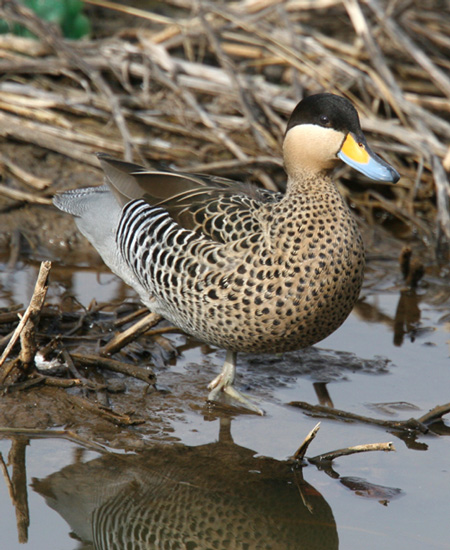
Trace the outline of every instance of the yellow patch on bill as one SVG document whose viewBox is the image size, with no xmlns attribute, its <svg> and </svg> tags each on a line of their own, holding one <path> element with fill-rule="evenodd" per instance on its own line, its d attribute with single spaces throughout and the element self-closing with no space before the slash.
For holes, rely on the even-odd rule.
<svg viewBox="0 0 450 550">
<path fill-rule="evenodd" d="M 349 132 L 341 148 L 341 152 L 352 160 L 358 163 L 365 164 L 369 163 L 369 156 L 363 144 L 358 144 Z"/>
</svg>

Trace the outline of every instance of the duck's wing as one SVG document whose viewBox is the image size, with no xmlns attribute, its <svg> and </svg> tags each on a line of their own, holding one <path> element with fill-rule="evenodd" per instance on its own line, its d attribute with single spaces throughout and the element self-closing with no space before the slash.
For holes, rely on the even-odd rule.
<svg viewBox="0 0 450 550">
<path fill-rule="evenodd" d="M 282 194 L 259 189 L 255 186 L 215 176 L 147 170 L 138 165 L 117 160 L 105 155 L 98 155 L 107 180 L 119 204 L 124 205 L 135 199 L 143 199 L 151 205 L 164 208 L 180 226 L 204 235 L 218 242 L 229 242 L 261 231 L 259 211 L 267 205 L 281 200 Z"/>
</svg>

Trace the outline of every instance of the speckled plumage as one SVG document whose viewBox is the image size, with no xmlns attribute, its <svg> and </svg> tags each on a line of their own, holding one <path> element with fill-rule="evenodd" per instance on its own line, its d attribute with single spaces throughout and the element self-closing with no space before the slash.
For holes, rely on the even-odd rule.
<svg viewBox="0 0 450 550">
<path fill-rule="evenodd" d="M 213 345 L 235 351 L 283 351 L 308 346 L 322 339 L 335 330 L 349 314 L 359 293 L 363 277 L 364 250 L 360 232 L 332 181 L 323 181 L 318 189 L 300 194 L 298 189 L 283 196 L 278 195 L 250 198 L 245 195 L 237 195 L 218 201 L 204 212 L 192 230 L 181 229 L 167 212 L 158 207 L 152 207 L 142 200 L 132 201 L 125 206 L 117 234 L 120 251 L 149 296 L 145 301 L 150 308 L 168 318 L 185 331 Z"/>
<path fill-rule="evenodd" d="M 284 157 L 288 178 L 286 194 L 274 193 L 220 178 L 147 171 L 138 166 L 99 155 L 108 186 L 67 193 L 55 198 L 56 206 L 74 215 L 80 229 L 93 243 L 111 269 L 137 290 L 146 305 L 198 339 L 227 350 L 232 364 L 231 373 L 219 376 L 210 386 L 226 390 L 234 380 L 234 352 L 279 352 L 301 348 L 318 342 L 336 330 L 348 316 L 360 292 L 364 268 L 364 247 L 358 227 L 330 175 L 338 156 L 367 175 L 388 181 L 397 181 L 398 174 L 370 151 L 360 129 L 357 113 L 347 100 L 330 94 L 319 94 L 300 102 L 290 118 L 284 144 Z M 356 147 L 370 159 L 363 165 L 349 157 L 345 144 L 349 136 Z"/>
</svg>

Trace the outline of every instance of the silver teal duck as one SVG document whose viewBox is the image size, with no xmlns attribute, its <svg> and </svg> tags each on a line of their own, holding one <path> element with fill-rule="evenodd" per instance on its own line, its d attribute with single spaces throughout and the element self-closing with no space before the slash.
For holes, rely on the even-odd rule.
<svg viewBox="0 0 450 550">
<path fill-rule="evenodd" d="M 327 337 L 344 322 L 357 300 L 363 280 L 365 257 L 363 241 L 357 224 L 331 176 L 338 158 L 372 179 L 395 183 L 401 177 L 393 168 L 371 151 L 361 129 L 357 112 L 348 99 L 328 93 L 321 93 L 304 98 L 293 111 L 288 122 L 283 144 L 283 152 L 287 181 L 285 194 L 260 189 L 254 186 L 211 176 L 151 170 L 98 154 L 105 176 L 105 185 L 66 192 L 55 197 L 54 204 L 60 209 L 73 215 L 79 229 L 95 247 L 111 270 L 137 291 L 144 304 L 199 340 L 227 350 L 223 371 L 210 383 L 208 400 L 215 400 L 222 391 L 255 411 L 261 412 L 258 406 L 234 388 L 236 352 L 282 352 L 312 345 Z"/>
</svg>

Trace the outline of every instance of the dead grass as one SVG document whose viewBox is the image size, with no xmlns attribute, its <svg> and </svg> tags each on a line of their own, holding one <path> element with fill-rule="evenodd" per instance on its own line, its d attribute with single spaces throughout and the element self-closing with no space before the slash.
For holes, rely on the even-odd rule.
<svg viewBox="0 0 450 550">
<path fill-rule="evenodd" d="M 440 252 L 447 252 L 450 239 L 449 192 L 450 148 L 450 80 L 449 76 L 450 18 L 444 1 L 322 0 L 253 0 L 202 2 L 174 0 L 160 4 L 164 14 L 143 12 L 108 2 L 90 1 L 93 19 L 111 8 L 120 9 L 123 15 L 132 16 L 133 25 L 122 26 L 118 13 L 118 33 L 107 38 L 74 43 L 62 39 L 49 25 L 38 20 L 22 6 L 0 0 L 0 16 L 26 24 L 40 39 L 39 43 L 8 35 L 0 36 L 0 136 L 44 147 L 88 164 L 97 165 L 93 152 L 104 151 L 143 163 L 168 163 L 185 169 L 251 178 L 272 190 L 284 186 L 279 152 L 286 119 L 301 96 L 325 90 L 344 95 L 354 102 L 373 147 L 400 171 L 403 177 L 397 186 L 367 185 L 346 168 L 339 169 L 344 193 L 367 221 L 399 221 L 410 234 L 416 233 Z M 44 185 L 3 157 L 0 162 L 17 178 L 28 186 L 23 200 L 30 200 L 30 185 L 36 201 L 49 197 Z"/>
</svg>

